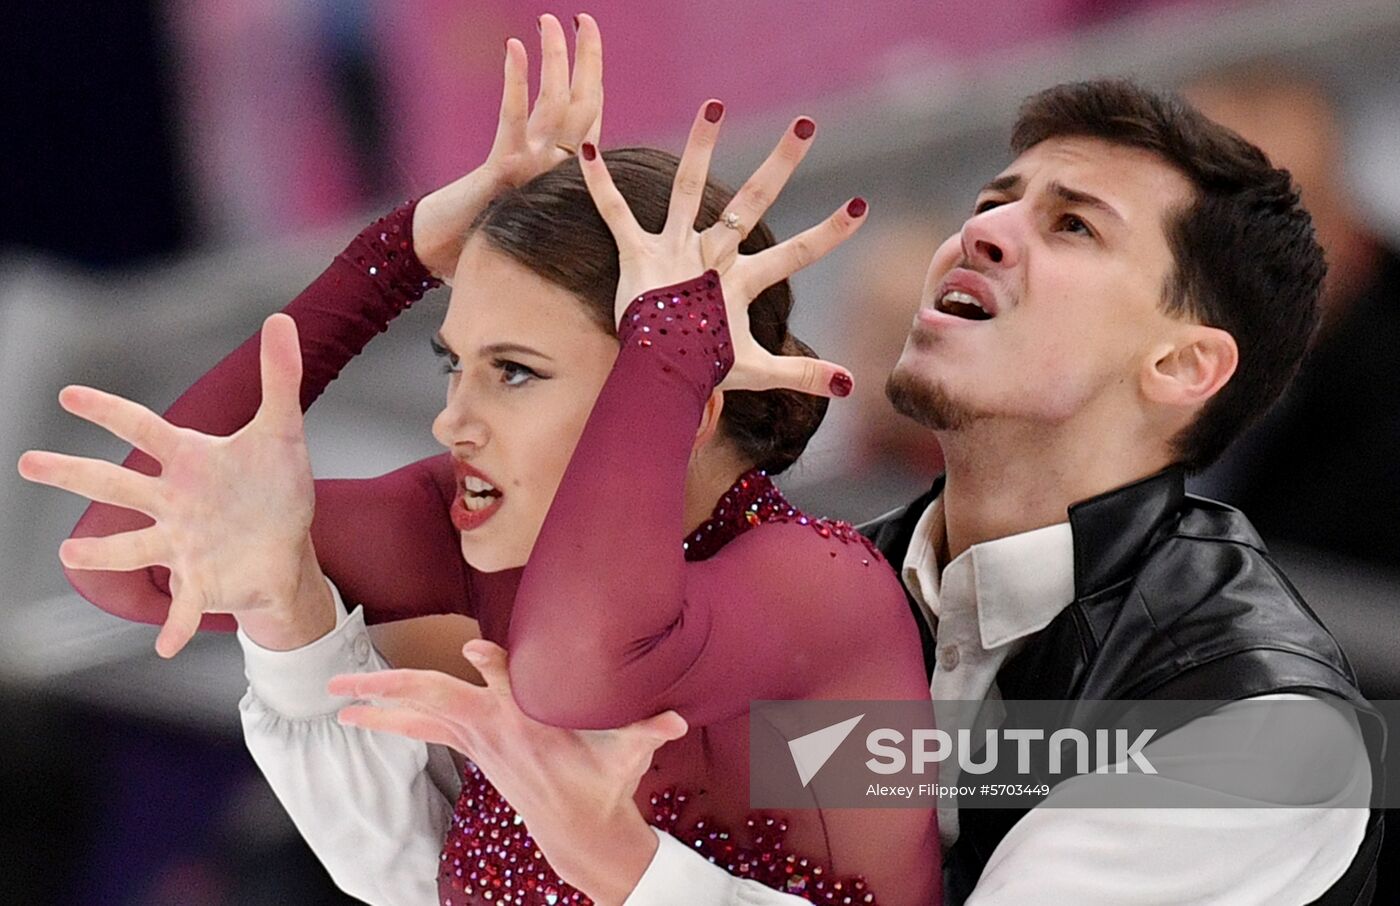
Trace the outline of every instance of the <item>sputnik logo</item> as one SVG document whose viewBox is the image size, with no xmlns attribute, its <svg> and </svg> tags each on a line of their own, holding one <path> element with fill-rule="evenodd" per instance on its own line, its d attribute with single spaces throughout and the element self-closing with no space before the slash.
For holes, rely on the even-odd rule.
<svg viewBox="0 0 1400 906">
<path fill-rule="evenodd" d="M 802 785 L 805 789 L 809 782 L 824 765 L 863 718 L 866 714 L 862 714 L 788 741 L 788 745 Z"/>
</svg>

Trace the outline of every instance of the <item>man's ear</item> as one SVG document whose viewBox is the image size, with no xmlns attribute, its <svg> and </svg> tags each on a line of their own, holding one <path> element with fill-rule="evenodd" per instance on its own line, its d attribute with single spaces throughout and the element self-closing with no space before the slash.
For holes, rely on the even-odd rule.
<svg viewBox="0 0 1400 906">
<path fill-rule="evenodd" d="M 724 405 L 724 392 L 719 390 L 713 390 L 705 404 L 692 448 L 692 452 L 698 451 L 708 443 L 718 431 L 720 418 Z"/>
<path fill-rule="evenodd" d="M 1163 405 L 1186 410 L 1195 410 L 1214 396 L 1234 374 L 1238 364 L 1238 347 L 1232 335 L 1225 330 L 1198 324 L 1185 325 L 1173 344 L 1160 346 L 1149 358 L 1142 371 L 1142 392 L 1148 400 Z"/>
</svg>

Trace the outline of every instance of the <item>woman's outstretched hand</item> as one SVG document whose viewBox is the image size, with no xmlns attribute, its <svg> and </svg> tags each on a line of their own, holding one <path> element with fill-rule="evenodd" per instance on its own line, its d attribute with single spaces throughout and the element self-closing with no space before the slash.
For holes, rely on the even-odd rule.
<svg viewBox="0 0 1400 906">
<path fill-rule="evenodd" d="M 601 36 L 596 21 L 586 13 L 576 16 L 576 44 L 572 78 L 564 30 L 556 16 L 545 14 L 539 18 L 541 50 L 540 85 L 533 111 L 528 101 L 528 61 L 524 43 L 513 37 L 506 42 L 503 95 L 494 145 L 482 167 L 422 198 L 415 212 L 412 237 L 418 259 L 438 278 L 450 279 L 463 245 L 465 233 L 479 212 L 502 190 L 522 184 L 571 156 L 585 140 L 596 144 L 600 133 L 603 101 Z"/>
<path fill-rule="evenodd" d="M 534 839 L 559 875 L 600 902 L 623 902 L 650 862 L 657 844 L 634 803 L 634 794 L 658 747 L 687 733 L 687 723 L 673 710 L 614 730 L 570 730 L 535 721 L 519 709 L 511 691 L 505 650 L 489 642 L 474 639 L 464 647 L 464 654 L 478 670 L 487 685 L 478 686 L 436 671 L 391 670 L 334 677 L 328 687 L 331 694 L 362 700 L 339 711 L 341 724 L 395 734 L 452 748 L 471 758 L 524 821 Z"/>
<path fill-rule="evenodd" d="M 666 222 L 660 235 L 643 231 L 614 184 L 594 143 L 585 143 L 579 159 L 589 190 L 619 249 L 620 274 L 615 313 L 619 321 L 632 300 L 650 290 L 683 282 L 713 268 L 720 275 L 735 362 L 718 389 L 755 390 L 790 389 L 817 395 L 846 396 L 853 385 L 849 371 L 837 364 L 807 357 L 774 355 L 758 344 L 749 327 L 748 305 L 764 290 L 818 260 L 854 234 L 865 220 L 866 204 L 860 197 L 849 201 L 825 221 L 777 245 L 749 256 L 738 252 L 741 241 L 765 213 L 809 149 L 815 125 L 805 117 L 795 120 L 767 159 L 734 196 L 718 222 L 699 232 L 695 228 L 712 155 L 725 109 L 719 101 L 710 100 L 698 111 L 675 178 Z"/>
<path fill-rule="evenodd" d="M 31 450 L 19 458 L 19 474 L 31 481 L 57 487 L 97 501 L 139 511 L 154 520 L 150 527 L 109 536 L 68 539 L 60 547 L 60 560 L 71 569 L 127 571 L 162 565 L 171 569 L 172 604 L 155 646 L 164 657 L 174 656 L 194 635 L 204 612 L 233 612 L 244 626 L 257 625 L 255 640 L 271 647 L 298 647 L 334 628 L 334 608 L 314 557 L 309 534 L 314 507 L 313 483 L 298 397 L 302 368 L 295 322 L 285 314 L 274 314 L 264 322 L 261 337 L 262 402 L 253 420 L 232 436 L 218 437 L 174 426 L 140 404 L 91 388 L 70 385 L 59 394 L 62 408 L 107 430 L 151 455 L 161 466 L 160 476 L 149 476 L 106 461 Z"/>
</svg>

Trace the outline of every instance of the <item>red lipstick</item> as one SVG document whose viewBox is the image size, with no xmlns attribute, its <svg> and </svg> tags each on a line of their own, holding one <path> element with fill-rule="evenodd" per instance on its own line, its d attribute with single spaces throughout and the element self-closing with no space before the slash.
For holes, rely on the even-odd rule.
<svg viewBox="0 0 1400 906">
<path fill-rule="evenodd" d="M 503 495 L 498 489 L 492 492 L 491 502 L 485 507 L 473 510 L 467 507 L 466 502 L 468 495 L 465 485 L 466 478 L 475 478 L 495 487 L 495 482 L 482 472 L 462 460 L 454 458 L 453 462 L 456 485 L 454 497 L 450 506 L 450 517 L 455 527 L 461 532 L 467 532 L 479 527 L 500 510 L 503 500 Z M 478 498 L 482 495 L 471 495 Z"/>
</svg>

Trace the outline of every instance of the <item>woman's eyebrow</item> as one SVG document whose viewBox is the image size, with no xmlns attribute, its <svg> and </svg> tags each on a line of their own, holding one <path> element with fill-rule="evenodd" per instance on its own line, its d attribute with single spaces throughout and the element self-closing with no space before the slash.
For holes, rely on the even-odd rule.
<svg viewBox="0 0 1400 906">
<path fill-rule="evenodd" d="M 486 345 L 480 348 L 479 352 L 480 356 L 498 356 L 506 354 L 522 354 L 537 357 L 549 362 L 555 361 L 552 357 L 531 347 L 522 344 L 505 342 Z"/>
</svg>

